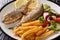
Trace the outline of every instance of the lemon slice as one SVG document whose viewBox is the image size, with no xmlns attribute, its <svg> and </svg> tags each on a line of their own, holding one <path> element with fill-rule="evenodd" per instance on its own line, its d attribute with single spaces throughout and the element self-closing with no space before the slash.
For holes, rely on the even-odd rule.
<svg viewBox="0 0 60 40">
<path fill-rule="evenodd" d="M 28 1 L 26 0 L 16 0 L 14 5 L 15 7 L 16 8 L 17 8 L 23 5 Z"/>
<path fill-rule="evenodd" d="M 38 4 L 38 0 L 31 0 L 31 4 L 27 7 L 30 9 L 31 9 L 35 8 Z"/>
</svg>

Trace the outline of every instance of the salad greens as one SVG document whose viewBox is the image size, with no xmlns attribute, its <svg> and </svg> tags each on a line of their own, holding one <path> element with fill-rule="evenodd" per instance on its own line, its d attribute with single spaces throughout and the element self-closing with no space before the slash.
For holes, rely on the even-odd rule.
<svg viewBox="0 0 60 40">
<path fill-rule="evenodd" d="M 46 28 L 53 30 L 57 29 L 56 28 L 56 24 L 52 19 L 50 22 L 50 26 Z"/>
<path fill-rule="evenodd" d="M 56 30 L 56 31 L 60 30 L 60 24 L 56 23 L 52 20 L 51 22 L 50 20 L 51 25 L 48 27 L 47 28 L 52 30 Z"/>
<path fill-rule="evenodd" d="M 41 23 L 44 23 L 45 21 L 42 15 L 41 17 L 37 18 L 39 19 Z"/>
<path fill-rule="evenodd" d="M 51 16 L 55 16 L 56 17 L 56 14 L 57 12 L 55 10 L 51 9 L 51 7 L 49 5 L 46 4 L 43 5 L 44 13 L 43 14 L 46 12 L 49 13 L 49 15 L 45 15 L 47 19 L 49 19 L 49 21 L 44 19 L 44 15 L 42 15 L 42 16 L 38 17 L 38 20 L 40 20 L 41 23 L 43 23 L 42 26 L 44 26 L 47 27 L 48 29 L 50 29 L 50 30 L 56 30 L 57 31 L 57 30 L 60 30 L 60 24 L 58 24 L 58 22 L 54 22 L 57 21 L 57 20 L 60 21 L 60 18 L 58 19 L 57 17 L 56 19 L 53 19 L 54 17 Z M 49 19 L 50 18 L 50 16 L 52 17 L 52 19 Z M 45 24 L 44 24 L 45 23 Z M 49 25 L 48 25 L 49 24 Z M 48 26 L 47 25 L 48 25 Z"/>
<path fill-rule="evenodd" d="M 46 11 L 50 10 L 50 6 L 46 4 L 44 4 L 43 7 L 44 11 Z"/>
<path fill-rule="evenodd" d="M 51 15 L 55 15 L 56 13 L 56 11 L 52 9 L 51 8 L 49 5 L 45 4 L 43 6 L 44 11 L 48 11 L 50 14 Z"/>
</svg>

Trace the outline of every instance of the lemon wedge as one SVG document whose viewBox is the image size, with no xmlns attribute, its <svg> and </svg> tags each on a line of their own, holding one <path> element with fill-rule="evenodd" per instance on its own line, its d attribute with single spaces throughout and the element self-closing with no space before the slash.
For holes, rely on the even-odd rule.
<svg viewBox="0 0 60 40">
<path fill-rule="evenodd" d="M 31 0 L 31 4 L 27 7 L 30 9 L 31 9 L 35 8 L 38 4 L 38 0 Z"/>
<path fill-rule="evenodd" d="M 17 8 L 21 6 L 27 2 L 27 0 L 16 0 L 14 5 L 15 7 L 16 8 Z"/>
</svg>

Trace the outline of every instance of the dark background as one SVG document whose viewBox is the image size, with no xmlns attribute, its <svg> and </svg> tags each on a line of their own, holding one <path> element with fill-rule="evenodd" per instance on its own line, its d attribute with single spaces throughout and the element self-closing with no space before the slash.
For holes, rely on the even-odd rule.
<svg viewBox="0 0 60 40">
<path fill-rule="evenodd" d="M 5 34 L 1 28 L 0 29 L 0 40 L 16 40 L 10 37 L 6 34 Z M 51 1 L 59 5 L 60 7 L 60 0 L 48 0 Z M 60 36 L 56 37 L 58 38 L 52 39 L 53 40 L 60 40 Z M 7 4 L 6 4 L 1 10 L 4 8 Z M 13 2 L 13 1 L 12 0 L 12 2 Z M 10 3 L 11 3 L 11 2 L 10 1 Z M 9 3 L 8 2 L 8 4 L 9 4 Z"/>
</svg>

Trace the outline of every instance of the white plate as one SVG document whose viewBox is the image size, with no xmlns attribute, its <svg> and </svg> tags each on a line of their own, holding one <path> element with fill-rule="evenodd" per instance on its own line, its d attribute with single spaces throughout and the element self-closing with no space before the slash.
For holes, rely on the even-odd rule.
<svg viewBox="0 0 60 40">
<path fill-rule="evenodd" d="M 13 10 L 14 8 L 13 3 L 10 4 L 3 9 L 0 13 L 0 25 L 2 30 L 11 37 L 18 40 L 20 40 L 22 39 L 17 36 L 13 34 L 12 30 L 7 29 L 7 27 L 13 26 L 15 25 L 9 24 L 11 25 L 7 25 L 3 23 L 2 22 L 2 21 L 4 14 Z M 60 13 L 60 7 L 57 5 L 49 1 L 42 1 L 43 4 L 47 4 L 51 6 L 51 8 L 55 10 L 59 13 Z M 47 38 L 46 39 L 46 40 L 50 40 L 60 35 L 60 31 L 56 33 Z M 45 40 L 45 39 L 44 38 L 44 40 Z"/>
</svg>

